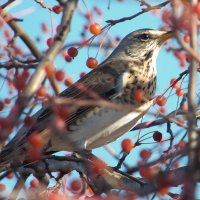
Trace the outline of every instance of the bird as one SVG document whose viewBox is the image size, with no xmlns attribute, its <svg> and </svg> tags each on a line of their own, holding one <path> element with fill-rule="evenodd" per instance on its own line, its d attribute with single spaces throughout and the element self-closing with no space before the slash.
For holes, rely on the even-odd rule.
<svg viewBox="0 0 200 200">
<path fill-rule="evenodd" d="M 159 51 L 164 42 L 173 36 L 173 31 L 163 31 L 151 29 L 140 29 L 130 33 L 122 39 L 118 46 L 113 51 L 104 61 L 75 83 L 63 91 L 59 96 L 62 98 L 70 98 L 73 100 L 95 100 L 95 98 L 88 94 L 83 88 L 85 88 L 100 98 L 109 101 L 122 108 L 129 104 L 132 109 L 118 109 L 95 105 L 87 105 L 80 107 L 73 106 L 69 108 L 70 114 L 64 119 L 66 126 L 64 130 L 60 131 L 48 127 L 53 126 L 53 122 L 57 117 L 54 110 L 51 105 L 47 105 L 40 109 L 37 113 L 32 116 L 34 123 L 31 127 L 27 127 L 23 126 L 3 149 L 0 153 L 0 172 L 4 169 L 12 166 L 14 162 L 23 163 L 27 156 L 27 150 L 29 147 L 28 137 L 35 131 L 42 136 L 44 142 L 43 149 L 43 153 L 62 151 L 74 151 L 91 150 L 105 145 L 114 141 L 122 135 L 132 129 L 148 110 L 151 106 L 156 89 L 156 62 Z M 133 93 L 138 90 L 144 91 L 145 99 L 140 101 L 135 101 Z"/>
</svg>

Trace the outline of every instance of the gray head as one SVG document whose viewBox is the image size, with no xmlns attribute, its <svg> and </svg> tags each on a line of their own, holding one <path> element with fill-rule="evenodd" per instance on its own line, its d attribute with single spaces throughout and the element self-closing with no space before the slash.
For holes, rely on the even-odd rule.
<svg viewBox="0 0 200 200">
<path fill-rule="evenodd" d="M 140 61 L 143 60 L 147 60 L 151 57 L 152 58 L 153 57 L 156 59 L 158 53 L 160 48 L 165 41 L 173 36 L 172 32 L 168 32 L 150 29 L 141 29 L 130 33 L 124 38 L 110 56 L 109 58 L 117 57 L 121 59 L 131 59 L 136 60 L 140 59 Z"/>
</svg>

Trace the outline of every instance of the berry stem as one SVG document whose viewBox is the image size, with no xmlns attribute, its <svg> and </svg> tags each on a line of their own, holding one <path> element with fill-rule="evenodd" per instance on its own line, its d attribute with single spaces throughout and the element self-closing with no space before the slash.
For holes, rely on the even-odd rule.
<svg viewBox="0 0 200 200">
<path fill-rule="evenodd" d="M 89 17 L 89 19 L 92 25 L 94 22 L 92 15 L 86 4 L 84 0 L 82 0 L 83 3 L 87 10 L 88 15 Z"/>
</svg>

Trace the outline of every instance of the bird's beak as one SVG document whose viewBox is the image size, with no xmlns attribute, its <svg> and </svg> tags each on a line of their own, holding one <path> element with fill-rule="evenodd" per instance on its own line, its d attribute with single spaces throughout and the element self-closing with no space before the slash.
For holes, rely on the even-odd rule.
<svg viewBox="0 0 200 200">
<path fill-rule="evenodd" d="M 161 35 L 160 38 L 163 42 L 169 39 L 170 38 L 174 37 L 174 33 L 172 31 L 168 31 L 170 32 L 167 32 Z"/>
</svg>

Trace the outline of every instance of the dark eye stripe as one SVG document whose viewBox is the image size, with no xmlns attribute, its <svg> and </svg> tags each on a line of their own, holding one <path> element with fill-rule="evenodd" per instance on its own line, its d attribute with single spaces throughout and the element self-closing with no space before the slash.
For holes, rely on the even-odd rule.
<svg viewBox="0 0 200 200">
<path fill-rule="evenodd" d="M 148 38 L 150 38 L 148 34 L 141 34 L 140 36 L 139 34 L 139 39 L 143 41 L 146 41 L 150 39 Z"/>
</svg>

